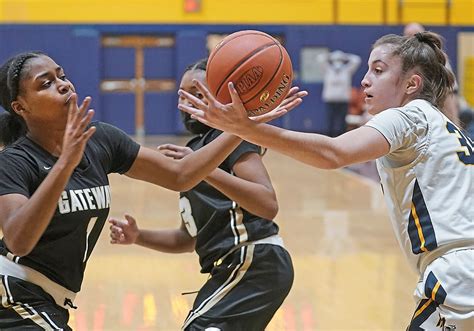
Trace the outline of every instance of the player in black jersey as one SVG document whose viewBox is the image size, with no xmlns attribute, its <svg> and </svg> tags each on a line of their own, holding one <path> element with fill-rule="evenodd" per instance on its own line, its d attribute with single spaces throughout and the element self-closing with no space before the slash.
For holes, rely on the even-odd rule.
<svg viewBox="0 0 474 331">
<path fill-rule="evenodd" d="M 202 273 L 210 273 L 211 276 L 201 289 L 183 326 L 183 330 L 264 330 L 289 292 L 293 281 L 293 269 L 291 259 L 278 233 L 278 225 L 271 220 L 277 215 L 278 205 L 270 179 L 261 159 L 261 147 L 243 141 L 217 169 L 192 189 L 180 193 L 181 228 L 165 230 L 140 230 L 131 215 L 126 215 L 126 220 L 110 219 L 111 242 L 121 244 L 136 244 L 164 252 L 179 253 L 195 250 L 199 256 Z M 160 146 L 160 150 L 170 158 L 179 159 L 204 147 L 219 137 L 223 133 L 198 122 L 183 112 L 182 116 L 185 127 L 196 136 L 189 141 L 186 147 L 168 144 Z M 179 87 L 202 100 L 202 96 L 193 84 L 193 79 L 205 82 L 206 60 L 202 60 L 186 69 Z M 185 98 L 180 98 L 179 103 L 187 102 Z"/>
<path fill-rule="evenodd" d="M 67 308 L 74 307 L 74 297 L 80 289 L 86 264 L 107 218 L 110 204 L 109 173 L 119 173 L 178 191 L 184 191 L 192 188 L 221 163 L 240 144 L 240 139 L 224 134 L 197 152 L 178 160 L 169 158 L 154 150 L 142 147 L 117 128 L 101 122 L 90 123 L 94 112 L 88 109 L 90 98 L 86 98 L 79 107 L 74 87 L 66 77 L 63 69 L 45 54 L 38 52 L 26 52 L 13 57 L 4 63 L 0 70 L 0 105 L 7 111 L 0 116 L 0 143 L 6 147 L 0 154 L 0 225 L 4 236 L 0 242 L 0 330 L 69 330 Z"/>
</svg>

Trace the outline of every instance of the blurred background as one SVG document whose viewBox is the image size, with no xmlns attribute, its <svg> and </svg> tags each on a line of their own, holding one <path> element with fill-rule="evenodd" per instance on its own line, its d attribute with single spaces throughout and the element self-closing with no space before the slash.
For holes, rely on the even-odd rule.
<svg viewBox="0 0 474 331">
<path fill-rule="evenodd" d="M 183 70 L 189 64 L 203 57 L 225 36 L 238 30 L 255 29 L 268 33 L 279 39 L 291 55 L 295 76 L 294 84 L 310 92 L 301 107 L 274 122 L 284 128 L 328 134 L 328 114 L 322 96 L 324 74 L 317 58 L 336 50 L 360 56 L 362 62 L 352 76 L 352 95 L 346 120 L 348 129 L 362 125 L 367 118 L 360 93 L 360 82 L 367 69 L 367 61 L 371 45 L 377 38 L 388 33 L 402 34 L 405 25 L 412 22 L 422 23 L 426 29 L 441 34 L 446 40 L 446 50 L 459 84 L 459 106 L 471 115 L 474 102 L 474 0 L 108 0 L 0 0 L 0 62 L 24 50 L 43 50 L 62 66 L 81 97 L 92 96 L 95 119 L 112 123 L 151 147 L 167 142 L 183 144 L 186 140 L 177 108 L 177 90 Z M 314 169 L 269 151 L 264 159 L 278 195 L 280 211 L 276 219 L 295 266 L 295 283 L 289 296 L 270 324 L 267 330 L 405 330 L 416 305 L 411 296 L 416 283 L 416 275 L 407 265 L 392 232 L 373 164 L 352 167 L 360 176 L 350 171 L 326 171 Z M 156 330 L 178 330 L 193 302 L 194 295 L 180 295 L 200 288 L 208 276 L 200 275 L 196 254 L 171 255 L 158 253 L 139 247 L 115 247 L 108 243 L 108 229 L 104 229 L 102 236 L 88 265 L 82 291 L 77 298 L 78 310 L 71 310 L 70 326 L 79 331 Z M 135 182 L 123 176 L 111 175 L 112 215 L 120 218 L 125 211 L 135 215 L 143 228 L 174 227 L 180 223 L 177 194 L 148 184 Z"/>
<path fill-rule="evenodd" d="M 186 65 L 206 56 L 216 43 L 227 34 L 244 29 L 258 29 L 277 37 L 287 49 L 292 59 L 296 76 L 295 83 L 310 92 L 306 102 L 297 110 L 275 123 L 289 129 L 324 133 L 328 133 L 326 109 L 321 99 L 323 75 L 315 60 L 319 54 L 336 50 L 359 55 L 363 61 L 353 76 L 352 84 L 357 89 L 367 68 L 366 64 L 371 44 L 380 36 L 389 33 L 402 34 L 404 24 L 416 21 L 446 38 L 446 50 L 458 79 L 461 93 L 471 108 L 474 103 L 474 0 L 242 0 L 236 1 L 214 0 L 119 0 L 110 1 L 77 0 L 0 0 L 0 60 L 4 61 L 9 56 L 23 50 L 44 50 L 62 65 L 82 96 L 92 96 L 97 119 L 114 124 L 131 134 L 147 135 L 166 134 L 179 134 L 183 131 L 176 108 L 176 92 L 182 72 Z M 362 109 L 353 109 L 357 114 Z"/>
</svg>

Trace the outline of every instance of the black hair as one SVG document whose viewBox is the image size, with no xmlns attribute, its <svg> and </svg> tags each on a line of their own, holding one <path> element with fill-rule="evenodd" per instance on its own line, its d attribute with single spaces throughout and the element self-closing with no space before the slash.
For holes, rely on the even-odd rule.
<svg viewBox="0 0 474 331">
<path fill-rule="evenodd" d="M 441 109 L 448 94 L 453 93 L 455 79 L 453 73 L 446 66 L 447 56 L 443 49 L 443 40 L 441 36 L 432 32 L 419 32 L 412 36 L 402 36 L 391 34 L 382 37 L 375 42 L 373 48 L 386 44 L 393 45 L 392 55 L 399 56 L 402 62 L 402 72 L 405 73 L 414 68 L 422 78 L 422 87 L 418 97 L 427 100 L 437 107 Z"/>
<path fill-rule="evenodd" d="M 11 106 L 12 102 L 16 100 L 21 91 L 21 81 L 26 75 L 25 65 L 29 59 L 45 55 L 44 53 L 37 51 L 30 51 L 15 55 L 6 61 L 0 68 L 0 105 L 7 111 L 0 114 L 0 144 L 9 145 L 26 134 L 27 130 L 26 124 L 22 117 L 15 112 Z"/>
<path fill-rule="evenodd" d="M 187 66 L 184 71 L 185 72 L 196 70 L 199 70 L 206 71 L 207 64 L 208 58 L 204 58 L 199 60 L 194 63 Z"/>
</svg>

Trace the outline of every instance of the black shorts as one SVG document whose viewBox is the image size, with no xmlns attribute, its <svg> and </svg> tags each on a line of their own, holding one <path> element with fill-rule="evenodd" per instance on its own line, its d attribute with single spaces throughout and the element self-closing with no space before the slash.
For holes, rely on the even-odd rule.
<svg viewBox="0 0 474 331">
<path fill-rule="evenodd" d="M 183 329 L 189 331 L 210 329 L 215 331 L 220 330 L 250 331 L 264 330 L 290 291 L 294 277 L 292 262 L 289 254 L 283 247 L 269 244 L 243 246 L 224 259 L 221 264 L 215 266 L 211 272 L 211 277 L 200 290 L 189 314 L 184 323 Z"/>
<path fill-rule="evenodd" d="M 69 318 L 69 314 L 68 310 L 61 307 L 56 304 L 53 298 L 40 287 L 36 285 L 11 276 L 0 275 L 0 330 L 5 331 L 42 330 L 72 330 L 67 324 Z"/>
</svg>

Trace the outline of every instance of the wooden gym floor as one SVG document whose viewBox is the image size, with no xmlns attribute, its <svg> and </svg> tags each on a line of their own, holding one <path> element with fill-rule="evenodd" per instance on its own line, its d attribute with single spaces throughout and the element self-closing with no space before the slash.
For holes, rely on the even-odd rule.
<svg viewBox="0 0 474 331">
<path fill-rule="evenodd" d="M 415 307 L 412 294 L 417 281 L 416 275 L 408 266 L 394 237 L 379 184 L 374 181 L 345 170 L 327 171 L 309 167 L 269 150 L 264 159 L 278 196 L 280 211 L 275 221 L 279 224 L 282 236 L 293 260 L 295 271 L 295 280 L 290 294 L 268 327 L 267 331 L 354 330 L 405 330 Z M 118 246 L 109 244 L 109 231 L 106 227 L 88 264 L 83 288 L 76 301 L 78 309 L 71 311 L 70 326 L 76 331 L 167 330 L 178 330 L 191 307 L 194 296 L 180 293 L 198 290 L 207 277 L 200 274 L 197 256 L 193 253 L 183 254 L 166 254 L 135 246 Z M 111 175 L 112 202 L 111 216 L 122 217 L 124 212 L 134 215 L 142 228 L 170 228 L 179 226 L 178 194 L 150 184 L 135 181 L 124 176 Z M 153 137 L 144 142 L 151 147 L 166 142 L 184 144 L 186 137 Z"/>
</svg>

